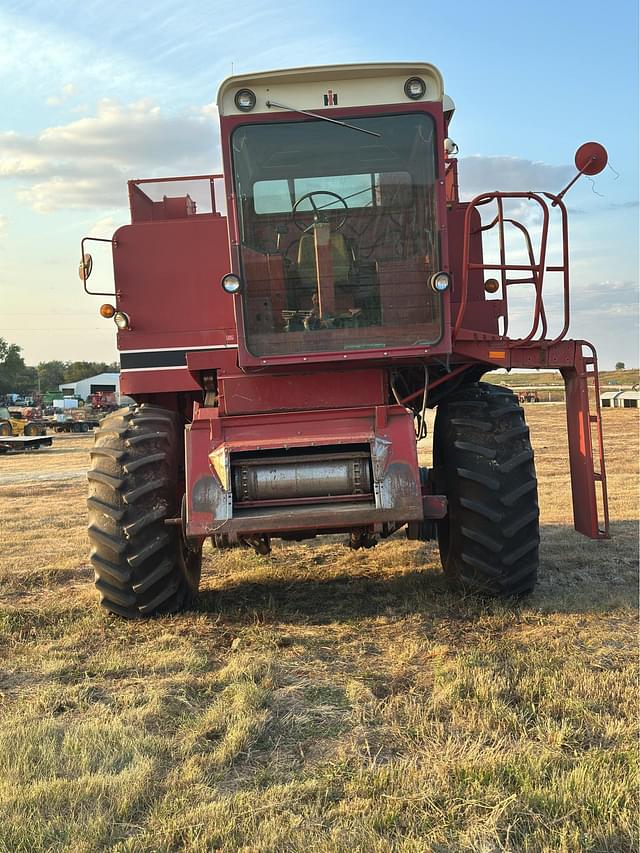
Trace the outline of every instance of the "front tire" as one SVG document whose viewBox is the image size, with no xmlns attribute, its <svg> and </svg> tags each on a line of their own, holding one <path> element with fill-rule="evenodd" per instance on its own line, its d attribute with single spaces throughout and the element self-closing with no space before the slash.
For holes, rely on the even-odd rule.
<svg viewBox="0 0 640 853">
<path fill-rule="evenodd" d="M 500 597 L 525 594 L 534 588 L 538 571 L 539 514 L 533 453 L 523 411 L 513 393 L 508 389 L 484 383 L 472 383 L 454 392 L 438 406 L 434 435 L 434 463 L 437 488 L 448 497 L 448 516 L 438 523 L 438 538 L 441 560 L 445 573 L 452 583 L 461 588 Z"/>
<path fill-rule="evenodd" d="M 201 570 L 201 548 L 190 548 L 184 540 L 181 525 L 165 525 L 165 519 L 180 517 L 183 478 L 179 468 L 182 455 L 181 428 L 174 413 L 156 406 L 136 405 L 107 416 L 96 433 L 89 472 L 89 522 L 88 533 L 91 544 L 91 558 L 101 605 L 109 612 L 131 619 L 176 612 L 187 609 L 197 592 Z"/>
</svg>

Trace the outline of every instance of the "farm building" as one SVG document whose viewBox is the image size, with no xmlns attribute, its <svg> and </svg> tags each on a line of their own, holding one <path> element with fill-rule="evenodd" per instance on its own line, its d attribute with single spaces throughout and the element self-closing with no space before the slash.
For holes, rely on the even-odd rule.
<svg viewBox="0 0 640 853">
<path fill-rule="evenodd" d="M 640 391 L 634 389 L 632 390 L 625 390 L 618 395 L 615 402 L 616 406 L 622 408 L 639 408 Z"/>
<path fill-rule="evenodd" d="M 604 408 L 639 408 L 640 391 L 634 388 L 625 390 L 618 388 L 618 389 L 605 392 L 601 394 L 601 406 Z"/>
<path fill-rule="evenodd" d="M 120 389 L 120 380 L 119 373 L 103 373 L 74 382 L 63 383 L 59 385 L 59 390 L 65 396 L 77 396 L 86 401 L 91 394 L 98 392 L 114 392 L 119 395 Z"/>
<path fill-rule="evenodd" d="M 600 399 L 602 408 L 612 408 L 616 406 L 616 400 L 622 392 L 620 389 L 602 393 Z"/>
</svg>

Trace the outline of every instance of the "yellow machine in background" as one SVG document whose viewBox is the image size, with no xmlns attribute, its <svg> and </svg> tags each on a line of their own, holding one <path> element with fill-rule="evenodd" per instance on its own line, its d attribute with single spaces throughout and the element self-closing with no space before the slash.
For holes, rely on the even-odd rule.
<svg viewBox="0 0 640 853">
<path fill-rule="evenodd" d="M 0 436 L 8 437 L 15 436 L 37 436 L 46 434 L 46 427 L 40 423 L 28 421 L 23 416 L 17 416 L 17 413 L 11 413 L 7 407 L 0 407 Z"/>
</svg>

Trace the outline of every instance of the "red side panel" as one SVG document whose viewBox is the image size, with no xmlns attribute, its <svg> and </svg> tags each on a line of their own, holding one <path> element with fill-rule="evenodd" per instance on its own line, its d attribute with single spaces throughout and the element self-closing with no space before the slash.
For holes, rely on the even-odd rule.
<svg viewBox="0 0 640 853">
<path fill-rule="evenodd" d="M 381 405 L 385 403 L 385 388 L 383 370 L 365 370 L 321 372 L 310 374 L 293 373 L 282 375 L 242 375 L 220 377 L 219 390 L 221 414 L 228 415 L 249 414 L 270 411 L 347 408 L 369 405 Z"/>
<path fill-rule="evenodd" d="M 498 317 L 505 312 L 503 299 L 487 299 L 484 287 L 484 276 L 482 270 L 470 270 L 469 275 L 468 301 L 465 316 L 465 326 L 476 331 L 498 335 Z M 464 231 L 464 223 L 467 203 L 454 204 L 448 209 L 447 218 L 449 249 L 449 257 L 452 275 L 451 310 L 454 319 L 459 309 L 462 274 Z M 470 260 L 474 263 L 482 263 L 483 251 L 480 213 L 476 209 L 472 215 L 472 233 L 470 239 Z"/>
<path fill-rule="evenodd" d="M 235 331 L 232 300 L 222 290 L 219 283 L 221 278 L 229 269 L 229 258 L 226 219 L 214 214 L 175 220 L 138 223 L 120 228 L 114 236 L 117 244 L 113 252 L 116 287 L 118 292 L 118 309 L 126 312 L 131 318 L 131 330 L 118 333 L 119 350 L 225 343 L 225 332 Z"/>
<path fill-rule="evenodd" d="M 174 358 L 169 354 L 194 348 L 236 346 L 236 335 L 232 298 L 221 290 L 220 279 L 230 268 L 226 219 L 215 214 L 163 221 L 140 222 L 120 228 L 114 236 L 116 243 L 113 250 L 114 270 L 117 293 L 117 308 L 130 316 L 131 329 L 118 333 L 118 348 L 121 352 L 123 392 L 132 394 L 166 390 L 177 391 L 198 388 L 187 369 L 184 352 Z"/>
<path fill-rule="evenodd" d="M 144 394 L 154 394 L 173 393 L 177 391 L 188 391 L 201 392 L 201 387 L 194 379 L 186 367 L 179 369 L 155 369 L 143 370 L 139 369 L 131 370 L 122 370 L 120 374 L 120 390 L 123 395 L 135 397 Z"/>
</svg>

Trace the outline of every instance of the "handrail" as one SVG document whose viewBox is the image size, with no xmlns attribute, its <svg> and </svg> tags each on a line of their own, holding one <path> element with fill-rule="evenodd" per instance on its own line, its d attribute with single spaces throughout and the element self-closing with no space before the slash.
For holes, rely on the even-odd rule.
<svg viewBox="0 0 640 853">
<path fill-rule="evenodd" d="M 544 272 L 559 272 L 563 274 L 563 294 L 564 322 L 561 332 L 549 343 L 555 343 L 564 338 L 568 330 L 570 321 L 569 296 L 569 266 L 567 213 L 565 205 L 559 197 L 550 193 L 495 191 L 478 195 L 468 203 L 465 211 L 462 274 L 459 310 L 452 331 L 452 343 L 456 340 L 461 329 L 468 302 L 469 274 L 471 270 L 495 271 L 500 273 L 505 310 L 503 334 L 499 336 L 506 339 L 508 328 L 508 307 L 507 288 L 510 284 L 531 283 L 536 291 L 532 328 L 525 337 L 518 340 L 518 346 L 525 346 L 545 338 L 548 330 L 548 324 L 543 297 Z M 520 222 L 504 215 L 504 199 L 522 199 L 537 203 L 542 213 L 542 228 L 537 262 L 528 228 Z M 499 260 L 497 264 L 470 262 L 471 235 L 488 231 L 498 225 Z M 562 266 L 547 266 L 546 261 L 550 219 L 547 199 L 560 209 L 563 247 Z M 524 235 L 529 264 L 508 264 L 506 255 L 505 223 L 510 223 Z M 471 218 L 476 208 L 496 201 L 497 213 L 491 222 L 471 230 Z M 531 278 L 508 278 L 508 272 L 530 272 Z"/>
<path fill-rule="evenodd" d="M 210 193 L 211 197 L 212 213 L 216 213 L 215 190 L 214 182 L 217 180 L 224 180 L 224 175 L 221 173 L 217 174 L 194 175 L 184 176 L 178 176 L 138 179 L 133 179 L 128 181 L 129 191 L 130 195 L 132 186 L 139 190 L 140 184 L 174 183 L 177 182 L 198 181 L 207 180 L 210 184 Z M 145 192 L 141 189 L 140 192 Z"/>
</svg>

